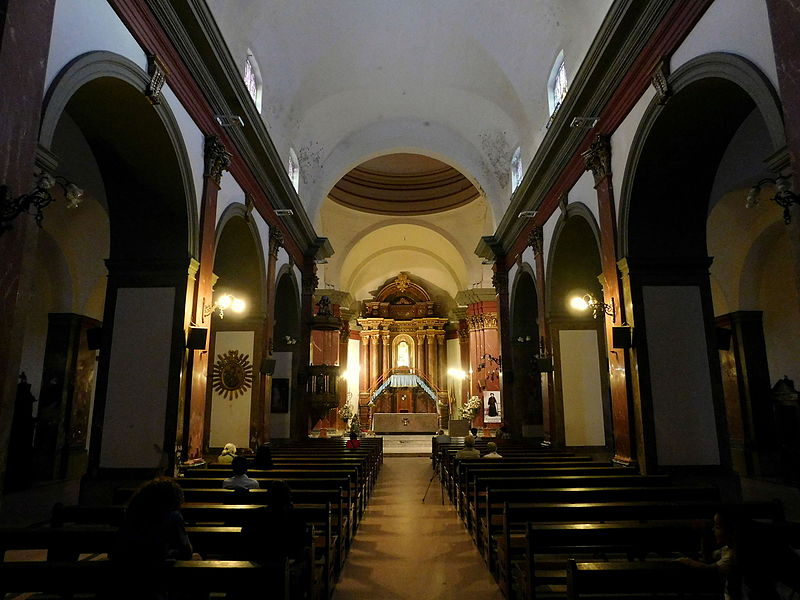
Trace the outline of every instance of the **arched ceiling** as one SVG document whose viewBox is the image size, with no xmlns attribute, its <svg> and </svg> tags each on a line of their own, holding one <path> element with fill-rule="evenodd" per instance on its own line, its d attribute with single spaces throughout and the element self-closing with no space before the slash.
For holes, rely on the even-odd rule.
<svg viewBox="0 0 800 600">
<path fill-rule="evenodd" d="M 555 59 L 563 49 L 569 77 L 576 72 L 612 0 L 504 0 L 498 3 L 414 0 L 344 0 L 337 2 L 240 0 L 236 2 L 206 0 L 238 65 L 251 53 L 257 63 L 263 83 L 262 113 L 277 149 L 288 157 L 290 146 L 296 150 L 301 170 L 300 195 L 313 222 L 333 185 L 350 170 L 373 156 L 402 150 L 437 156 L 454 166 L 486 193 L 497 222 L 510 198 L 509 163 L 515 147 L 522 146 L 524 160 L 529 160 L 544 132 L 548 114 L 546 85 Z"/>
</svg>

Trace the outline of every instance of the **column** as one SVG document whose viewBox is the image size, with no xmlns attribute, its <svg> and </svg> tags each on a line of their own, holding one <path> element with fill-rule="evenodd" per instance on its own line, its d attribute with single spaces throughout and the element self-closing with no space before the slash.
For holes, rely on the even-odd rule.
<svg viewBox="0 0 800 600">
<path fill-rule="evenodd" d="M 15 117 L 0 119 L 0 186 L 6 186 L 12 198 L 28 192 L 34 188 L 33 172 L 37 145 L 48 53 L 51 34 L 55 0 L 6 0 L 3 4 L 4 16 L 0 20 L 0 77 L 5 93 L 0 94 L 0 114 Z M 0 287 L 3 291 L 0 301 L 0 379 L 0 491 L 2 491 L 23 343 L 27 299 L 32 293 L 33 264 L 36 252 L 37 229 L 31 217 L 22 215 L 14 221 L 12 229 L 0 234 L 0 254 L 3 264 L 0 273 Z"/>
<path fill-rule="evenodd" d="M 389 332 L 381 334 L 382 346 L 382 372 L 387 373 L 390 368 L 390 361 Z"/>
<path fill-rule="evenodd" d="M 379 338 L 379 334 L 376 332 L 370 332 L 370 375 L 368 389 L 371 390 L 376 384 L 380 375 L 380 367 L 379 344 L 378 346 Z"/>
<path fill-rule="evenodd" d="M 543 244 L 543 232 L 542 227 L 538 226 L 533 231 L 528 241 L 534 252 L 537 293 L 537 301 L 539 333 L 539 355 L 543 353 L 552 357 L 552 342 L 549 324 L 547 317 L 546 294 L 546 269 L 544 261 Z M 544 435 L 544 441 L 551 444 L 557 427 L 555 420 L 556 414 L 553 404 L 555 396 L 554 383 L 554 373 L 552 370 L 540 374 L 540 382 L 541 386 Z"/>
<path fill-rule="evenodd" d="M 283 246 L 284 240 L 282 232 L 272 224 L 269 229 L 269 240 L 266 270 L 266 295 L 267 305 L 263 331 L 265 346 L 262 353 L 263 357 L 272 358 L 274 342 L 275 305 L 276 297 L 276 270 L 279 248 Z M 256 432 L 259 445 L 270 439 L 271 423 L 271 408 L 272 374 L 261 374 L 262 390 L 260 401 L 261 407 L 259 425 Z"/>
<path fill-rule="evenodd" d="M 426 335 L 426 376 L 429 382 L 433 383 L 435 382 L 436 364 L 435 359 L 436 355 L 435 338 L 435 333 L 429 331 Z"/>
<path fill-rule="evenodd" d="M 213 304 L 213 268 L 215 245 L 217 199 L 223 171 L 228 169 L 231 155 L 227 152 L 219 137 L 213 134 L 205 137 L 204 152 L 205 163 L 200 220 L 200 259 L 194 288 L 193 320 L 197 325 L 208 329 L 206 348 L 190 351 L 188 368 L 191 375 L 191 389 L 189 403 L 188 433 L 184 458 L 202 457 L 205 431 L 207 385 L 209 366 L 208 344 L 211 338 L 211 316 L 204 316 L 204 306 Z"/>
<path fill-rule="evenodd" d="M 437 345 L 437 364 L 436 379 L 435 383 L 438 389 L 446 389 L 447 378 L 446 374 L 447 364 L 446 354 L 445 333 L 440 333 L 436 335 Z"/>
<path fill-rule="evenodd" d="M 303 263 L 301 279 L 300 334 L 297 346 L 297 350 L 293 352 L 293 360 L 296 367 L 297 378 L 292 392 L 293 404 L 295 408 L 290 415 L 290 426 L 292 439 L 299 440 L 306 438 L 311 424 L 309 423 L 310 413 L 309 400 L 305 390 L 308 379 L 308 367 L 310 363 L 310 349 L 311 331 L 310 327 L 313 311 L 314 296 L 318 283 L 318 278 L 316 274 L 316 266 L 313 256 L 306 256 Z"/>
<path fill-rule="evenodd" d="M 635 461 L 632 422 L 630 416 L 630 404 L 627 386 L 626 375 L 629 366 L 627 350 L 609 348 L 612 337 L 613 327 L 625 325 L 625 309 L 620 289 L 620 282 L 617 267 L 617 246 L 616 213 L 611 168 L 611 149 L 610 140 L 607 135 L 598 135 L 588 150 L 583 154 L 586 169 L 593 172 L 598 202 L 601 237 L 601 256 L 603 271 L 603 302 L 615 305 L 616 313 L 613 319 L 609 316 L 604 317 L 611 398 L 615 454 L 614 461 L 629 464 Z"/>
<path fill-rule="evenodd" d="M 360 368 L 359 375 L 360 379 L 359 386 L 359 394 L 368 395 L 369 389 L 369 363 L 368 359 L 369 355 L 369 338 L 367 333 L 362 330 L 360 333 L 361 349 L 359 359 L 360 357 Z"/>
</svg>

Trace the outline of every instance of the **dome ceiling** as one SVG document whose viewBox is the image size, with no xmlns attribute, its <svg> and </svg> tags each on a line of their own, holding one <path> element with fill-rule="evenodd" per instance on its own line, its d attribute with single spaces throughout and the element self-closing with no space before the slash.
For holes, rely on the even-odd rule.
<svg viewBox="0 0 800 600">
<path fill-rule="evenodd" d="M 406 153 L 395 153 L 366 161 L 346 174 L 330 191 L 329 198 L 346 207 L 367 212 L 388 215 L 418 215 L 434 213 L 458 207 L 468 203 L 480 196 L 479 190 L 458 170 L 440 161 L 423 155 Z"/>
</svg>

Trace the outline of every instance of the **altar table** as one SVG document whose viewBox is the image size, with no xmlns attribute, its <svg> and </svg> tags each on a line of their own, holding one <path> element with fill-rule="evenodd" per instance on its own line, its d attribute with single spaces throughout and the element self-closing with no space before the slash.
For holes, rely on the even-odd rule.
<svg viewBox="0 0 800 600">
<path fill-rule="evenodd" d="M 438 415 L 435 413 L 375 413 L 373 416 L 373 430 L 377 433 L 435 433 L 438 429 Z"/>
</svg>

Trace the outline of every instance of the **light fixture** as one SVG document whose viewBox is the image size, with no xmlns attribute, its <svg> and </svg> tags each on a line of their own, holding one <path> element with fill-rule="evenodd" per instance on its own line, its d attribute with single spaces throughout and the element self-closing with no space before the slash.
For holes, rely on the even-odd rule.
<svg viewBox="0 0 800 600">
<path fill-rule="evenodd" d="M 207 317 L 217 310 L 220 318 L 224 318 L 224 311 L 229 310 L 238 313 L 244 312 L 246 308 L 246 303 L 243 299 L 237 298 L 230 294 L 223 294 L 211 305 L 204 305 L 203 312 L 203 316 Z"/>
<path fill-rule="evenodd" d="M 588 293 L 582 296 L 576 296 L 570 299 L 570 306 L 579 311 L 584 311 L 591 308 L 593 312 L 593 316 L 596 320 L 600 314 L 605 314 L 611 316 L 613 322 L 616 316 L 615 302 L 613 296 L 611 299 L 611 304 L 607 304 L 599 300 L 592 295 Z"/>
<path fill-rule="evenodd" d="M 238 126 L 243 127 L 244 123 L 243 119 L 237 115 L 229 114 L 231 115 L 215 115 L 215 118 L 219 124 L 223 127 L 231 127 Z"/>
<path fill-rule="evenodd" d="M 791 184 L 788 178 L 780 174 L 775 179 L 769 178 L 764 178 L 751 188 L 748 194 L 746 204 L 746 208 L 751 208 L 759 204 L 759 199 L 762 188 L 766 186 L 774 186 L 777 190 L 774 196 L 770 199 L 783 208 L 783 218 L 786 225 L 790 224 L 791 218 L 789 208 L 793 205 L 800 204 L 800 199 L 795 193 L 791 191 Z"/>
<path fill-rule="evenodd" d="M 577 117 L 577 116 L 572 119 L 570 126 L 572 128 L 592 128 L 596 125 L 599 120 L 599 117 L 592 116 L 590 117 Z"/>
<path fill-rule="evenodd" d="M 463 380 L 467 378 L 467 373 L 460 369 L 452 368 L 448 368 L 447 374 L 451 377 L 455 379 Z"/>
<path fill-rule="evenodd" d="M 293 216 L 293 210 L 291 209 L 275 209 L 274 212 L 276 216 L 282 217 Z"/>
<path fill-rule="evenodd" d="M 518 218 L 522 219 L 523 218 L 533 218 L 537 215 L 537 211 L 531 210 L 524 210 L 520 212 L 519 211 Z"/>
<path fill-rule="evenodd" d="M 36 223 L 40 228 L 43 218 L 43 209 L 57 199 L 51 195 L 51 191 L 54 186 L 61 188 L 67 203 L 67 208 L 77 208 L 81 202 L 83 194 L 83 190 L 62 176 L 55 176 L 42 172 L 37 178 L 37 182 L 33 192 L 11 199 L 9 189 L 6 185 L 0 186 L 0 233 L 11 228 L 10 222 L 22 213 L 33 214 Z"/>
</svg>

